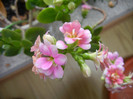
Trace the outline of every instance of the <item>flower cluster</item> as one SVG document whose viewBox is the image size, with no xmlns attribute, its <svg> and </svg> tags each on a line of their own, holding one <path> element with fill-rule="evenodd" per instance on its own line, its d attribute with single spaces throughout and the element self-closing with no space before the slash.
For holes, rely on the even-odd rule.
<svg viewBox="0 0 133 99">
<path fill-rule="evenodd" d="M 85 60 L 91 60 L 95 63 L 96 67 L 96 70 L 99 66 L 103 72 L 101 79 L 105 81 L 105 85 L 108 90 L 112 92 L 116 92 L 122 89 L 126 88 L 126 86 L 132 84 L 133 82 L 133 74 L 131 73 L 127 76 L 124 75 L 124 65 L 123 58 L 119 56 L 118 52 L 114 52 L 114 53 L 108 51 L 108 48 L 103 45 L 104 44 L 99 43 L 99 50 L 94 51 L 96 52 L 91 52 L 90 48 L 91 48 L 92 35 L 88 29 L 83 29 L 78 21 L 74 21 L 72 22 L 65 22 L 59 29 L 64 35 L 64 41 L 60 40 L 57 41 L 54 37 L 48 34 L 48 32 L 44 34 L 43 38 L 43 42 L 41 42 L 41 40 L 40 36 L 38 36 L 35 42 L 34 46 L 31 47 L 31 52 L 35 52 L 33 57 L 32 55 L 34 67 L 33 65 L 32 71 L 36 73 L 34 74 L 39 74 L 41 78 L 45 79 L 47 77 L 54 79 L 62 78 L 64 73 L 63 69 L 65 64 L 66 64 L 67 58 L 66 53 L 70 53 L 75 60 L 79 64 L 81 71 L 85 77 L 90 77 L 91 75 L 91 71 L 89 67 L 85 62 Z"/>
<path fill-rule="evenodd" d="M 56 45 L 50 44 L 52 43 L 48 41 L 48 39 L 47 39 L 45 39 L 46 36 L 48 37 L 50 35 L 46 34 L 45 34 L 43 38 L 44 38 L 44 39 L 43 40 L 44 43 L 41 42 L 40 37 L 39 35 L 34 45 L 31 49 L 31 51 L 34 51 L 34 56 L 32 56 L 33 60 L 34 67 L 33 65 L 32 71 L 36 73 L 37 74 L 39 74 L 41 78 L 45 79 L 45 77 L 48 77 L 52 79 L 58 78 L 62 78 L 64 73 L 62 66 L 66 63 L 67 57 L 65 55 L 61 54 L 59 54 L 57 49 Z M 50 37 L 51 39 L 51 36 Z"/>
<path fill-rule="evenodd" d="M 91 53 L 86 53 L 82 54 L 83 57 L 87 59 L 89 59 L 93 61 L 94 61 L 94 62 L 96 66 L 96 68 L 101 67 L 101 69 L 103 72 L 103 74 L 101 78 L 103 80 L 105 80 L 105 85 L 108 90 L 112 92 L 117 92 L 121 90 L 122 89 L 126 88 L 126 86 L 132 83 L 133 83 L 133 75 L 132 73 L 127 76 L 124 75 L 124 69 L 125 71 L 124 65 L 123 58 L 119 56 L 118 52 L 113 52 L 115 53 L 109 52 L 108 53 L 108 48 L 106 48 L 103 44 L 99 43 L 99 50 L 95 51 L 97 52 Z"/>
<path fill-rule="evenodd" d="M 126 84 L 127 86 L 130 82 L 131 84 L 133 80 L 132 81 L 133 75 L 131 74 L 128 75 L 130 76 L 125 76 L 124 73 L 124 69 L 125 71 L 124 65 L 123 58 L 118 56 L 120 55 L 116 52 L 113 53 L 109 52 L 108 53 L 107 58 L 109 62 L 108 66 L 106 67 L 103 73 L 102 79 L 105 79 L 105 83 L 107 83 L 105 85 L 108 89 L 109 91 L 116 92 L 120 91 L 122 89 L 126 88 Z"/>
</svg>

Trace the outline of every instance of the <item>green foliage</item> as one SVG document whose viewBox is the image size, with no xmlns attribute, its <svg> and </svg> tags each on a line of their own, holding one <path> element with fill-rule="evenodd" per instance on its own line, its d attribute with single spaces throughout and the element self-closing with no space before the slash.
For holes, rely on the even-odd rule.
<svg viewBox="0 0 133 99">
<path fill-rule="evenodd" d="M 29 48 L 34 44 L 32 42 L 26 39 L 25 39 L 23 40 L 22 41 L 22 46 L 27 49 L 31 49 Z"/>
<path fill-rule="evenodd" d="M 37 17 L 38 21 L 41 23 L 49 23 L 54 22 L 57 14 L 56 10 L 53 8 L 47 8 L 43 10 L 42 10 Z"/>
<path fill-rule="evenodd" d="M 91 43 L 99 43 L 100 39 L 100 36 L 92 36 L 92 40 Z"/>
<path fill-rule="evenodd" d="M 52 5 L 53 4 L 53 0 L 42 0 L 48 5 Z"/>
<path fill-rule="evenodd" d="M 104 27 L 99 27 L 93 30 L 93 35 L 98 36 L 101 32 L 103 28 Z"/>
<path fill-rule="evenodd" d="M 34 53 L 32 52 L 30 52 L 30 48 L 25 48 L 24 50 L 24 54 L 28 55 L 29 56 L 33 56 Z"/>
<path fill-rule="evenodd" d="M 3 45 L 3 49 L 5 49 L 5 51 L 4 55 L 7 56 L 14 56 L 20 53 L 21 49 L 21 48 L 14 47 L 9 45 Z"/>
<path fill-rule="evenodd" d="M 63 13 L 60 11 L 59 11 L 56 16 L 55 19 L 55 20 L 60 21 L 63 19 Z"/>
<path fill-rule="evenodd" d="M 17 30 L 13 30 L 17 33 L 20 33 L 21 35 L 21 30 L 19 29 L 15 29 Z"/>
<path fill-rule="evenodd" d="M 44 28 L 38 27 L 33 27 L 28 29 L 27 29 L 25 33 L 25 38 L 33 43 L 34 43 L 38 35 L 40 35 L 42 37 L 45 33 L 46 32 Z"/>
<path fill-rule="evenodd" d="M 83 28 L 86 29 L 90 30 L 91 34 L 93 33 L 93 29 L 88 25 Z"/>
<path fill-rule="evenodd" d="M 36 6 L 42 7 L 46 7 L 46 4 L 42 1 L 44 0 L 27 0 L 26 4 L 26 8 L 29 10 L 31 10 Z"/>
<path fill-rule="evenodd" d="M 21 46 L 21 42 L 16 40 L 12 40 L 9 42 L 13 47 L 18 48 L 22 47 Z"/>
<path fill-rule="evenodd" d="M 4 51 L 4 50 L 1 46 L 0 49 L 0 56 Z"/>
<path fill-rule="evenodd" d="M 89 49 L 89 51 L 94 52 L 99 49 L 99 44 L 95 43 L 91 43 L 91 49 Z"/>
<path fill-rule="evenodd" d="M 4 29 L 1 31 L 2 35 L 2 39 L 9 39 L 9 38 L 13 40 L 21 40 L 21 34 L 17 32 L 7 29 Z"/>
<path fill-rule="evenodd" d="M 65 22 L 70 22 L 70 18 L 71 19 L 69 14 L 63 14 L 62 22 L 64 23 Z"/>
</svg>

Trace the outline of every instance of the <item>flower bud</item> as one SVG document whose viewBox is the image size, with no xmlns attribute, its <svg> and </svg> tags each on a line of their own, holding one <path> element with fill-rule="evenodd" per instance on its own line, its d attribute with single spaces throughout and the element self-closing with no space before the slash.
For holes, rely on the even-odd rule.
<svg viewBox="0 0 133 99">
<path fill-rule="evenodd" d="M 68 7 L 70 10 L 74 10 L 75 8 L 75 3 L 74 2 L 70 2 L 68 5 Z"/>
<path fill-rule="evenodd" d="M 81 70 L 83 74 L 84 77 L 90 77 L 91 75 L 91 71 L 87 64 L 83 63 L 85 64 L 81 64 Z"/>
<path fill-rule="evenodd" d="M 54 0 L 53 3 L 54 5 L 59 6 L 63 3 L 63 0 Z"/>
<path fill-rule="evenodd" d="M 56 39 L 52 36 L 48 34 L 47 34 L 43 35 L 43 37 L 44 41 L 46 39 L 47 40 L 52 44 L 56 44 Z"/>
<path fill-rule="evenodd" d="M 82 10 L 82 14 L 83 18 L 87 18 L 86 17 L 89 11 L 87 10 Z"/>
</svg>

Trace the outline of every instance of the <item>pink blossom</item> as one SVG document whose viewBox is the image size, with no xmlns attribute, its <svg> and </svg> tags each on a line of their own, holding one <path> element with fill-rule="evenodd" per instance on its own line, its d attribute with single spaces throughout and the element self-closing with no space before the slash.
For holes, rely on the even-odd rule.
<svg viewBox="0 0 133 99">
<path fill-rule="evenodd" d="M 65 40 L 67 44 L 71 44 L 78 40 L 78 44 L 77 45 L 82 48 L 86 50 L 91 48 L 91 43 L 90 45 L 91 39 L 91 34 L 89 30 L 84 30 L 83 27 L 82 29 L 80 23 L 78 21 L 75 21 L 71 22 L 66 22 L 59 28 L 62 33 L 64 33 Z"/>
<path fill-rule="evenodd" d="M 125 75 L 124 77 L 123 71 L 124 73 L 124 67 L 119 65 L 119 66 L 114 65 L 110 65 L 109 68 L 106 68 L 103 73 L 103 78 L 104 76 L 105 82 L 107 84 L 105 84 L 108 89 L 108 90 L 112 91 L 116 91 L 124 88 L 126 88 L 122 86 L 122 85 L 124 81 L 123 82 Z"/>
<path fill-rule="evenodd" d="M 44 75 L 49 77 L 53 79 L 58 78 L 62 78 L 63 76 L 64 71 L 63 70 L 61 66 L 65 64 L 67 59 L 67 58 L 66 56 L 62 54 L 58 54 L 58 51 L 55 45 L 53 45 L 49 42 L 46 40 L 44 40 L 44 44 L 42 43 L 40 43 L 39 47 L 40 51 L 43 55 L 43 57 L 38 58 L 35 63 L 35 65 L 37 69 L 39 72 L 40 73 L 44 74 Z"/>
<path fill-rule="evenodd" d="M 122 65 L 120 66 L 124 65 L 123 58 L 121 56 L 120 58 L 118 52 L 113 52 L 115 53 L 109 52 L 108 53 L 108 57 L 112 63 L 112 64 L 117 65 Z"/>
<path fill-rule="evenodd" d="M 82 7 L 83 10 L 89 10 L 93 8 L 89 5 L 85 4 L 83 4 Z"/>
</svg>

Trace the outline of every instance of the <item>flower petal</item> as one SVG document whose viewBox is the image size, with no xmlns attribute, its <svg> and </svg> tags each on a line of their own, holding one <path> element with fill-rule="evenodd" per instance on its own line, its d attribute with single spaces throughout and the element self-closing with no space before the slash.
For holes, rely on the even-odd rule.
<svg viewBox="0 0 133 99">
<path fill-rule="evenodd" d="M 115 62 L 116 67 L 118 65 L 122 65 L 120 66 L 124 65 L 123 58 L 122 57 L 118 57 Z"/>
<path fill-rule="evenodd" d="M 81 26 L 79 22 L 80 21 L 75 20 L 77 21 L 73 21 L 71 25 L 73 30 L 74 28 L 76 33 L 80 30 Z"/>
<path fill-rule="evenodd" d="M 63 29 L 65 32 L 66 34 L 66 32 L 71 33 L 72 31 L 71 22 L 67 23 L 68 22 L 64 23 L 63 28 Z"/>
<path fill-rule="evenodd" d="M 56 68 L 55 66 L 54 72 L 54 76 L 57 78 L 62 78 L 64 73 L 64 72 L 61 66 L 57 66 Z"/>
<path fill-rule="evenodd" d="M 65 32 L 62 26 L 58 28 L 60 29 L 59 30 L 63 33 L 65 33 Z"/>
<path fill-rule="evenodd" d="M 47 58 L 41 58 L 37 59 L 37 60 L 35 64 L 36 67 L 39 68 L 44 69 L 42 70 L 47 70 L 52 66 L 53 62 L 54 61 L 48 61 Z"/>
<path fill-rule="evenodd" d="M 48 47 L 42 43 L 40 43 L 39 47 L 40 51 L 43 55 L 50 56 L 51 54 L 51 53 Z"/>
<path fill-rule="evenodd" d="M 81 48 L 86 50 L 91 48 L 91 44 L 80 44 L 77 46 L 81 47 Z"/>
<path fill-rule="evenodd" d="M 75 42 L 77 40 L 75 40 L 71 38 L 65 37 L 65 40 L 67 44 L 71 44 Z"/>
<path fill-rule="evenodd" d="M 63 41 L 59 40 L 56 42 L 56 47 L 59 49 L 66 49 L 68 47 Z"/>
<path fill-rule="evenodd" d="M 48 46 L 49 49 L 52 57 L 56 57 L 58 53 L 57 47 L 55 45 L 52 45 Z"/>
<path fill-rule="evenodd" d="M 52 65 L 50 69 L 49 67 L 49 69 L 44 71 L 44 73 L 46 76 L 50 76 L 52 73 L 54 69 L 54 67 Z"/>
<path fill-rule="evenodd" d="M 64 65 L 66 63 L 67 59 L 67 57 L 66 56 L 62 54 L 58 54 L 57 57 L 54 58 L 54 62 L 58 65 Z"/>
<path fill-rule="evenodd" d="M 47 46 L 52 44 L 46 39 L 44 39 L 44 44 Z"/>
</svg>

